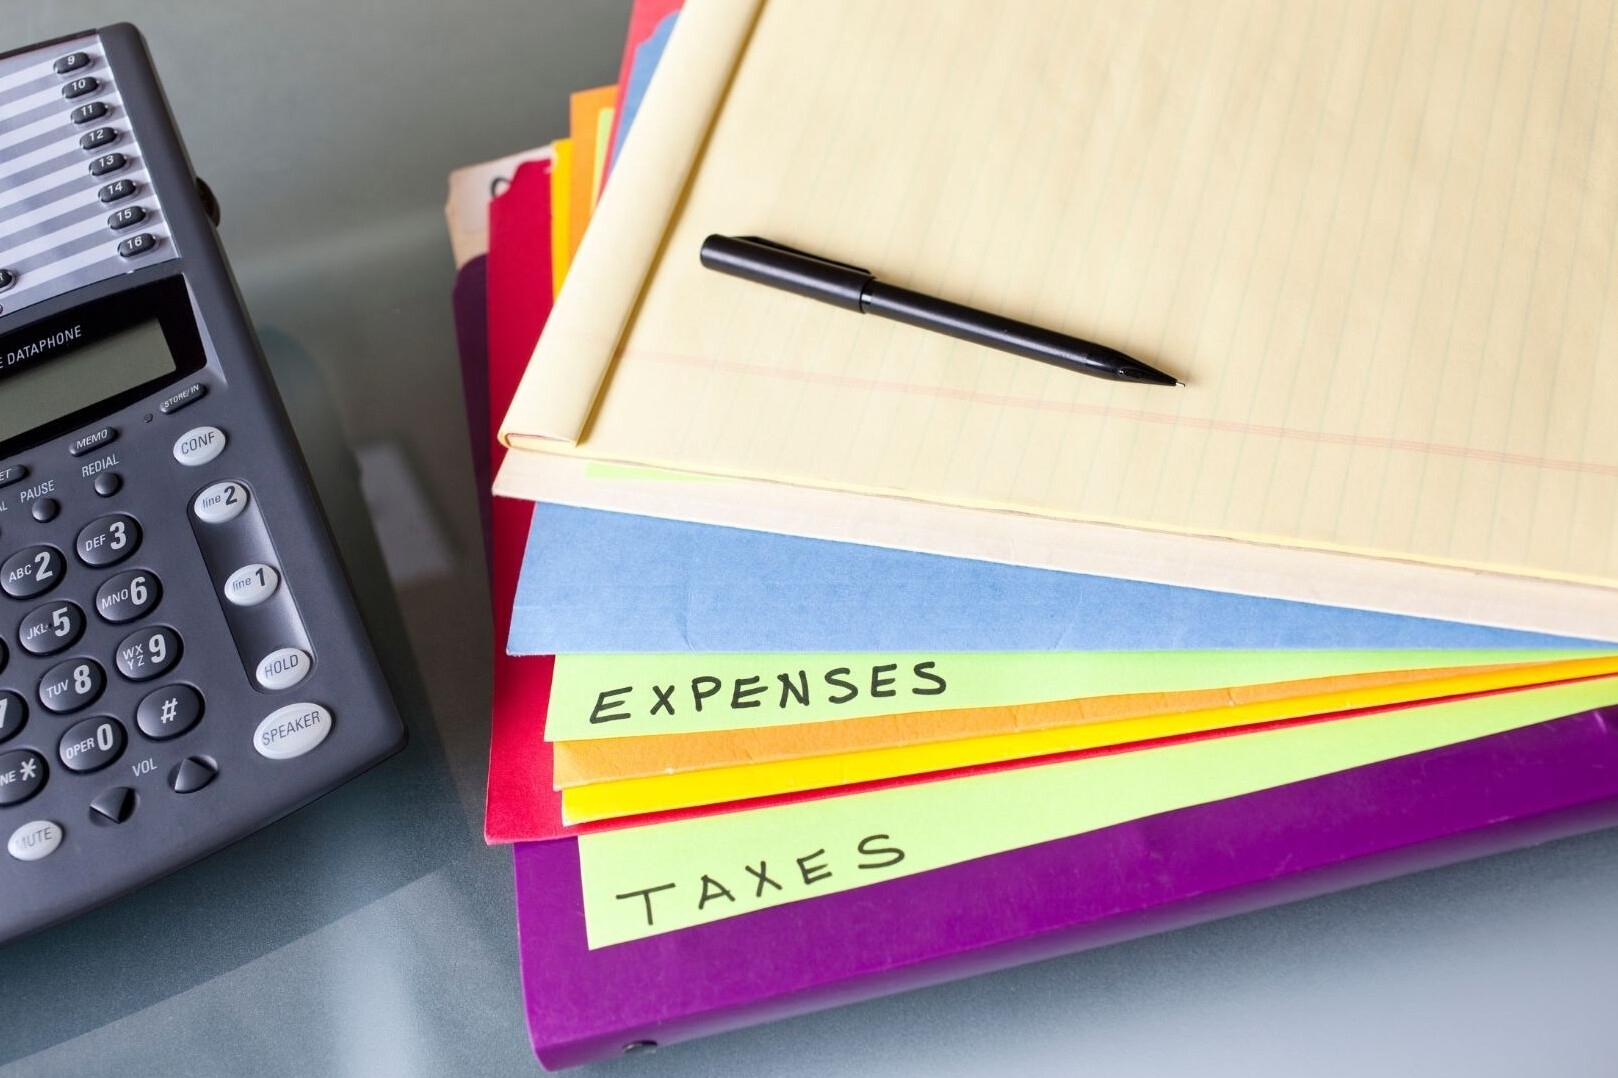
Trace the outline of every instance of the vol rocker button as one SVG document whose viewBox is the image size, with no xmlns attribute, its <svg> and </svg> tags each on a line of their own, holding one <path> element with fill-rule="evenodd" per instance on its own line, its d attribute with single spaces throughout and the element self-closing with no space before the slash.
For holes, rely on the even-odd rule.
<svg viewBox="0 0 1618 1078">
<path fill-rule="evenodd" d="M 170 786 L 176 793 L 187 794 L 200 790 L 209 785 L 217 775 L 218 771 L 217 767 L 205 758 L 194 756 L 184 760 L 170 772 Z"/>
<path fill-rule="evenodd" d="M 162 594 L 161 585 L 156 575 L 146 570 L 130 570 L 115 575 L 102 584 L 96 595 L 96 611 L 103 620 L 116 624 L 132 621 L 144 616 L 157 606 Z"/>
<path fill-rule="evenodd" d="M 129 819 L 134 812 L 137 802 L 137 796 L 134 790 L 128 787 L 113 787 L 103 792 L 91 801 L 90 808 L 94 815 L 93 819 L 98 823 L 121 824 Z"/>
</svg>

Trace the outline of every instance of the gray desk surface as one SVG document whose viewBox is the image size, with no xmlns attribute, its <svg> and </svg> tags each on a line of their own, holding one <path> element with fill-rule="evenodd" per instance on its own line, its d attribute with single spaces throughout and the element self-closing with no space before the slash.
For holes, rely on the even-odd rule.
<svg viewBox="0 0 1618 1078">
<path fill-rule="evenodd" d="M 628 0 L 189 0 L 4 0 L 0 48 L 127 18 L 146 31 L 198 168 L 221 196 L 226 241 L 254 316 L 292 336 L 316 363 L 353 442 L 402 446 L 446 534 L 451 564 L 398 589 L 427 694 L 407 753 L 255 838 L 111 907 L 0 952 L 0 1076 L 533 1075 L 520 1002 L 508 855 L 480 842 L 488 709 L 488 609 L 462 421 L 450 311 L 451 262 L 441 212 L 449 169 L 539 144 L 565 132 L 567 92 L 614 80 Z M 590 1069 L 602 1075 L 1056 1074 L 1618 1074 L 1618 833 L 1608 832 L 926 991 L 776 1024 Z"/>
</svg>

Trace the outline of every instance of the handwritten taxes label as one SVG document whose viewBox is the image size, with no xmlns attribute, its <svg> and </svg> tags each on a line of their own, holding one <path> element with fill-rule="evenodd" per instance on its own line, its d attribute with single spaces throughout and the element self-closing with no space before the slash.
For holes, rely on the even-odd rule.
<svg viewBox="0 0 1618 1078">
<path fill-rule="evenodd" d="M 602 947 L 903 876 L 1481 737 L 1605 706 L 1618 690 L 1618 676 L 1607 677 L 1179 744 L 757 809 L 582 835 L 579 850 L 588 944 Z"/>
</svg>

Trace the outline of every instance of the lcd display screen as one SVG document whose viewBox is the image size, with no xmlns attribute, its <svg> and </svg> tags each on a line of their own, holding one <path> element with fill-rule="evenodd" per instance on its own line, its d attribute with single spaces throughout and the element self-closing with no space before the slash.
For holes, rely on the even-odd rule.
<svg viewBox="0 0 1618 1078">
<path fill-rule="evenodd" d="M 154 319 L 82 345 L 66 339 L 47 339 L 35 343 L 25 356 L 22 351 L 3 357 L 9 370 L 0 370 L 0 443 L 153 380 L 175 373 L 178 367 L 159 321 Z"/>
</svg>

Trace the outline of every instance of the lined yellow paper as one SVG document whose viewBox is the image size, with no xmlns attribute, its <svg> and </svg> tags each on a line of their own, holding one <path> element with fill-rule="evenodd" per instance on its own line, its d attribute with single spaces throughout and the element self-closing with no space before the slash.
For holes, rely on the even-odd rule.
<svg viewBox="0 0 1618 1078">
<path fill-rule="evenodd" d="M 522 449 L 1019 512 L 1600 584 L 1618 583 L 1618 430 L 1599 410 L 1618 395 L 1609 267 L 1618 213 L 1618 124 L 1618 80 L 1604 60 L 1614 25 L 1611 1 L 1322 3 L 1249 0 L 1197 4 L 928 1 L 882 4 L 765 2 L 756 17 L 740 0 L 693 0 L 713 33 L 685 50 L 677 27 L 668 57 L 737 55 L 728 89 L 647 100 L 707 136 L 695 165 L 665 172 L 667 214 L 638 219 L 651 238 L 601 248 L 624 310 L 543 342 L 504 431 Z M 695 251 L 710 231 L 757 233 L 872 267 L 884 279 L 1112 343 L 1187 380 L 1185 390 L 1115 386 L 703 272 Z M 578 301 L 600 316 L 604 292 L 580 287 Z M 613 187 L 636 198 L 628 154 Z M 615 215 L 609 190 L 597 228 Z M 556 320 L 571 325 L 565 293 Z"/>
<path fill-rule="evenodd" d="M 1525 726 L 1609 704 L 1618 690 L 1611 678 L 1265 732 L 781 806 L 583 835 L 578 839 L 588 940 L 593 949 L 857 887 L 1186 807 L 1252 792 Z M 747 869 L 761 867 L 775 884 L 768 887 Z"/>
</svg>

